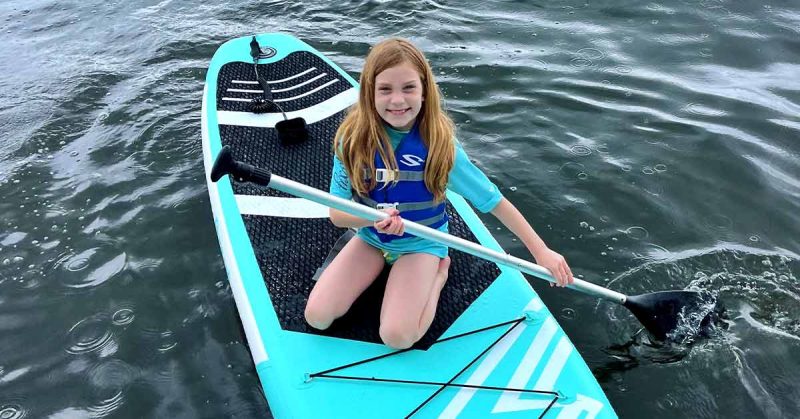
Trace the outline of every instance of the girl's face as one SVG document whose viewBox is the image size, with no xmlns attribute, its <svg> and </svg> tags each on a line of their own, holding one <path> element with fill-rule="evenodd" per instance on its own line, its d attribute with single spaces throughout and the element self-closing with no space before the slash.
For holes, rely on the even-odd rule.
<svg viewBox="0 0 800 419">
<path fill-rule="evenodd" d="M 423 89 L 420 76 L 414 67 L 408 63 L 403 63 L 387 69 L 377 75 L 375 81 L 375 102 L 376 110 L 384 121 L 396 129 L 403 130 L 411 129 L 421 109 L 423 100 Z"/>
</svg>

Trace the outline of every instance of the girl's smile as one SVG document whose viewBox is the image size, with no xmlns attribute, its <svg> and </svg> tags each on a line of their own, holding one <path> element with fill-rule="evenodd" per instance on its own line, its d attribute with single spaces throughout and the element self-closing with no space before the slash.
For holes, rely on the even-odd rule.
<svg viewBox="0 0 800 419">
<path fill-rule="evenodd" d="M 407 130 L 412 127 L 420 111 L 423 100 L 422 84 L 420 76 L 414 67 L 408 63 L 403 63 L 387 69 L 377 75 L 375 81 L 375 102 L 376 110 L 383 120 L 396 129 Z"/>
</svg>

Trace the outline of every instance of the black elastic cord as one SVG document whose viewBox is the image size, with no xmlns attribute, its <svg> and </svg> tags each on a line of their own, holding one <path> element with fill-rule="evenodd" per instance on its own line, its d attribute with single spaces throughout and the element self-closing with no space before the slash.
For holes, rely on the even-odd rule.
<svg viewBox="0 0 800 419">
<path fill-rule="evenodd" d="M 500 323 L 438 340 L 432 344 L 436 344 L 463 337 L 511 324 L 512 326 L 455 375 L 447 383 L 424 381 L 389 379 L 373 377 L 364 377 L 337 375 L 331 375 L 330 373 L 407 352 L 415 348 L 409 348 L 370 358 L 320 372 L 309 374 L 309 378 L 327 378 L 349 380 L 424 385 L 435 385 L 441 387 L 405 417 L 410 418 L 447 387 L 453 387 L 517 392 L 552 395 L 553 399 L 539 417 L 540 419 L 549 411 L 559 398 L 559 393 L 554 391 L 536 390 L 464 384 L 453 384 L 455 380 L 481 358 L 526 318 L 522 317 L 517 319 Z"/>
<path fill-rule="evenodd" d="M 410 348 L 404 349 L 378 356 L 338 367 L 315 373 L 308 375 L 312 378 L 351 367 L 367 363 L 392 356 L 398 355 L 405 352 L 416 349 L 412 347 Z M 437 340 L 432 345 L 448 341 L 454 339 L 466 336 L 506 325 L 513 323 L 517 323 L 525 318 L 522 318 L 505 322 L 468 332 Z"/>
<path fill-rule="evenodd" d="M 405 384 L 428 385 L 445 386 L 461 388 L 467 388 L 489 390 L 509 391 L 525 393 L 544 394 L 555 396 L 557 397 L 558 393 L 554 391 L 550 391 L 530 389 L 524 389 L 503 387 L 450 383 L 450 384 L 441 382 L 421 381 L 408 380 L 390 379 L 371 377 L 345 376 L 338 375 L 319 375 L 316 377 L 325 378 L 333 378 L 345 380 L 382 382 L 391 383 Z"/>
<path fill-rule="evenodd" d="M 254 35 L 250 43 L 250 53 L 253 59 L 254 69 L 256 80 L 262 89 L 262 98 L 256 98 L 252 101 L 254 109 L 260 109 L 263 105 L 268 104 L 274 105 L 282 113 L 284 121 L 288 119 L 284 110 L 273 98 L 271 88 L 270 88 L 266 79 L 261 78 L 258 72 L 258 60 L 261 54 L 261 48 L 257 41 Z"/>
<path fill-rule="evenodd" d="M 465 371 L 476 362 L 501 340 L 506 336 L 526 318 L 522 317 L 513 322 L 513 326 L 511 327 L 476 357 L 471 362 L 455 375 L 444 385 L 443 385 L 427 399 L 423 402 L 409 414 L 405 417 L 408 418 L 412 416 L 448 386 Z"/>
<path fill-rule="evenodd" d="M 548 405 L 542 413 L 540 414 L 539 419 L 542 419 L 544 416 L 551 408 L 557 401 L 559 399 L 559 395 L 557 393 L 554 398 Z"/>
</svg>

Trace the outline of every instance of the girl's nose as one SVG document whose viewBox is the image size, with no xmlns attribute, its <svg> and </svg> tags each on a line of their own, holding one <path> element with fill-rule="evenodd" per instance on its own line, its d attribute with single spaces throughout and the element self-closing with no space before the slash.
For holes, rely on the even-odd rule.
<svg viewBox="0 0 800 419">
<path fill-rule="evenodd" d="M 400 103 L 404 102 L 404 98 L 402 94 L 403 93 L 393 93 L 391 97 L 391 102 L 394 103 Z"/>
</svg>

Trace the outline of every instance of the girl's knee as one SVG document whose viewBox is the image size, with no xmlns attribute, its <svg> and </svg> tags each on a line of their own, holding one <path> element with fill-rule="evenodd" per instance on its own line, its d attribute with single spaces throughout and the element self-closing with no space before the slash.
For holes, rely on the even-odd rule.
<svg viewBox="0 0 800 419">
<path fill-rule="evenodd" d="M 306 322 L 312 327 L 319 330 L 324 330 L 328 328 L 331 324 L 333 320 L 325 316 L 321 313 L 312 309 L 307 306 L 304 313 Z"/>
<path fill-rule="evenodd" d="M 340 314 L 331 309 L 320 304 L 314 304 L 312 299 L 307 303 L 304 314 L 306 322 L 315 329 L 324 330 L 328 328 L 336 318 L 340 317 L 343 313 Z"/>
<path fill-rule="evenodd" d="M 394 349 L 406 349 L 410 347 L 419 340 L 420 337 L 416 327 L 412 327 L 404 326 L 400 324 L 382 323 L 380 327 L 379 333 L 382 340 L 386 345 Z"/>
</svg>

